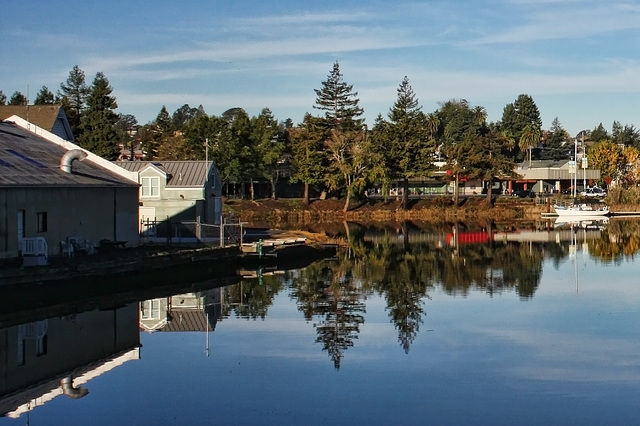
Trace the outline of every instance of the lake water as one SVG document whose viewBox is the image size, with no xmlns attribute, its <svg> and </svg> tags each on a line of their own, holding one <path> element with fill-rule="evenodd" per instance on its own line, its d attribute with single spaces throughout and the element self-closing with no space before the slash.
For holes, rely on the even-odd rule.
<svg viewBox="0 0 640 426">
<path fill-rule="evenodd" d="M 605 226 L 593 222 L 574 225 L 535 224 L 520 230 L 457 226 L 431 230 L 408 226 L 385 230 L 350 228 L 350 248 L 339 251 L 337 256 L 294 270 L 281 271 L 267 268 L 243 272 L 255 276 L 224 287 L 200 286 L 199 291 L 157 295 L 138 302 L 8 326 L 0 331 L 0 425 L 151 424 L 155 425 L 208 424 L 220 425 L 463 424 L 636 424 L 640 416 L 640 338 L 639 221 L 612 221 Z"/>
</svg>

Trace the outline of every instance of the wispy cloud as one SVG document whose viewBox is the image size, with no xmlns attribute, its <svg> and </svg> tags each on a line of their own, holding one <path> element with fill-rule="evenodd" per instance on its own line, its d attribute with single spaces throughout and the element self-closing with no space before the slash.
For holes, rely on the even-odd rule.
<svg viewBox="0 0 640 426">
<path fill-rule="evenodd" d="M 503 30 L 486 28 L 484 36 L 472 41 L 473 44 L 490 44 L 497 43 L 514 44 L 535 41 L 566 39 L 579 39 L 632 29 L 640 29 L 640 7 L 627 3 L 594 3 L 575 5 L 578 2 L 554 1 L 555 5 L 551 8 L 543 2 L 516 2 L 536 5 L 532 9 L 519 10 L 517 19 L 511 19 L 508 27 Z"/>
</svg>

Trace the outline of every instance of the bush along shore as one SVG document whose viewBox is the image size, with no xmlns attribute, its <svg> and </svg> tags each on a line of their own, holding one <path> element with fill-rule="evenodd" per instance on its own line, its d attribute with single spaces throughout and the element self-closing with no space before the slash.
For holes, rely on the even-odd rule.
<svg viewBox="0 0 640 426">
<path fill-rule="evenodd" d="M 283 229 L 310 224 L 351 222 L 370 223 L 369 224 L 409 221 L 440 223 L 459 221 L 464 222 L 485 222 L 490 219 L 497 222 L 512 221 L 538 221 L 543 214 L 554 214 L 553 205 L 556 202 L 566 203 L 575 201 L 567 195 L 534 199 L 511 197 L 496 197 L 489 206 L 484 197 L 476 197 L 462 198 L 457 207 L 449 197 L 438 197 L 410 200 L 407 210 L 402 209 L 400 200 L 394 198 L 386 200 L 366 200 L 353 203 L 348 212 L 343 212 L 344 200 L 337 199 L 315 200 L 306 205 L 299 199 L 226 200 L 225 211 L 235 215 L 242 221 L 256 227 Z M 612 214 L 640 214 L 640 190 L 620 190 L 611 191 L 605 200 L 584 199 L 579 201 L 588 203 L 603 202 L 609 205 Z"/>
<path fill-rule="evenodd" d="M 270 199 L 252 200 L 227 200 L 224 207 L 227 212 L 235 215 L 242 221 L 256 227 L 275 228 L 282 228 L 313 223 L 333 223 L 345 221 L 367 223 L 378 223 L 399 222 L 408 220 L 426 222 L 478 221 L 497 220 L 495 221 L 521 220 L 528 221 L 540 219 L 542 213 L 549 212 L 550 203 L 539 204 L 533 199 L 524 199 L 505 197 L 497 198 L 492 206 L 488 206 L 484 198 L 477 197 L 462 199 L 458 206 L 454 206 L 450 198 L 437 197 L 428 199 L 410 200 L 407 210 L 401 208 L 401 201 L 396 199 L 384 200 L 366 200 L 359 203 L 354 202 L 348 212 L 342 212 L 344 201 L 337 199 L 315 200 L 306 205 L 299 199 L 286 199 L 274 200 Z"/>
</svg>

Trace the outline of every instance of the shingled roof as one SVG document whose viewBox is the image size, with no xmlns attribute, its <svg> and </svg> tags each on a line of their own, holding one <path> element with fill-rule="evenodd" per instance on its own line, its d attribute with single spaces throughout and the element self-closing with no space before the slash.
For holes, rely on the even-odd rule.
<svg viewBox="0 0 640 426">
<path fill-rule="evenodd" d="M 74 139 L 64 108 L 60 105 L 0 105 L 0 120 L 5 120 L 15 115 L 29 122 L 66 140 L 73 141 Z"/>
<path fill-rule="evenodd" d="M 60 169 L 61 159 L 69 150 L 61 146 L 35 134 L 11 122 L 0 121 L 0 188 L 37 186 L 42 187 L 53 187 L 66 186 L 73 187 L 84 186 L 89 187 L 138 186 L 137 184 L 89 159 L 72 162 L 72 172 L 68 173 Z"/>
</svg>

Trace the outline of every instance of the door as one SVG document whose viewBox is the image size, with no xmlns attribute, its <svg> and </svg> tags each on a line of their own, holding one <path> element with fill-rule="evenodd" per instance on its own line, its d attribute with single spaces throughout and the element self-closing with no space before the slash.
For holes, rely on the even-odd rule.
<svg viewBox="0 0 640 426">
<path fill-rule="evenodd" d="M 17 211 L 17 241 L 18 251 L 21 256 L 21 242 L 24 237 L 25 239 L 25 210 L 21 209 Z"/>
<path fill-rule="evenodd" d="M 155 219 L 156 221 L 155 212 L 155 207 L 139 207 L 140 229 L 140 236 L 155 236 L 155 230 L 156 226 Z"/>
</svg>

